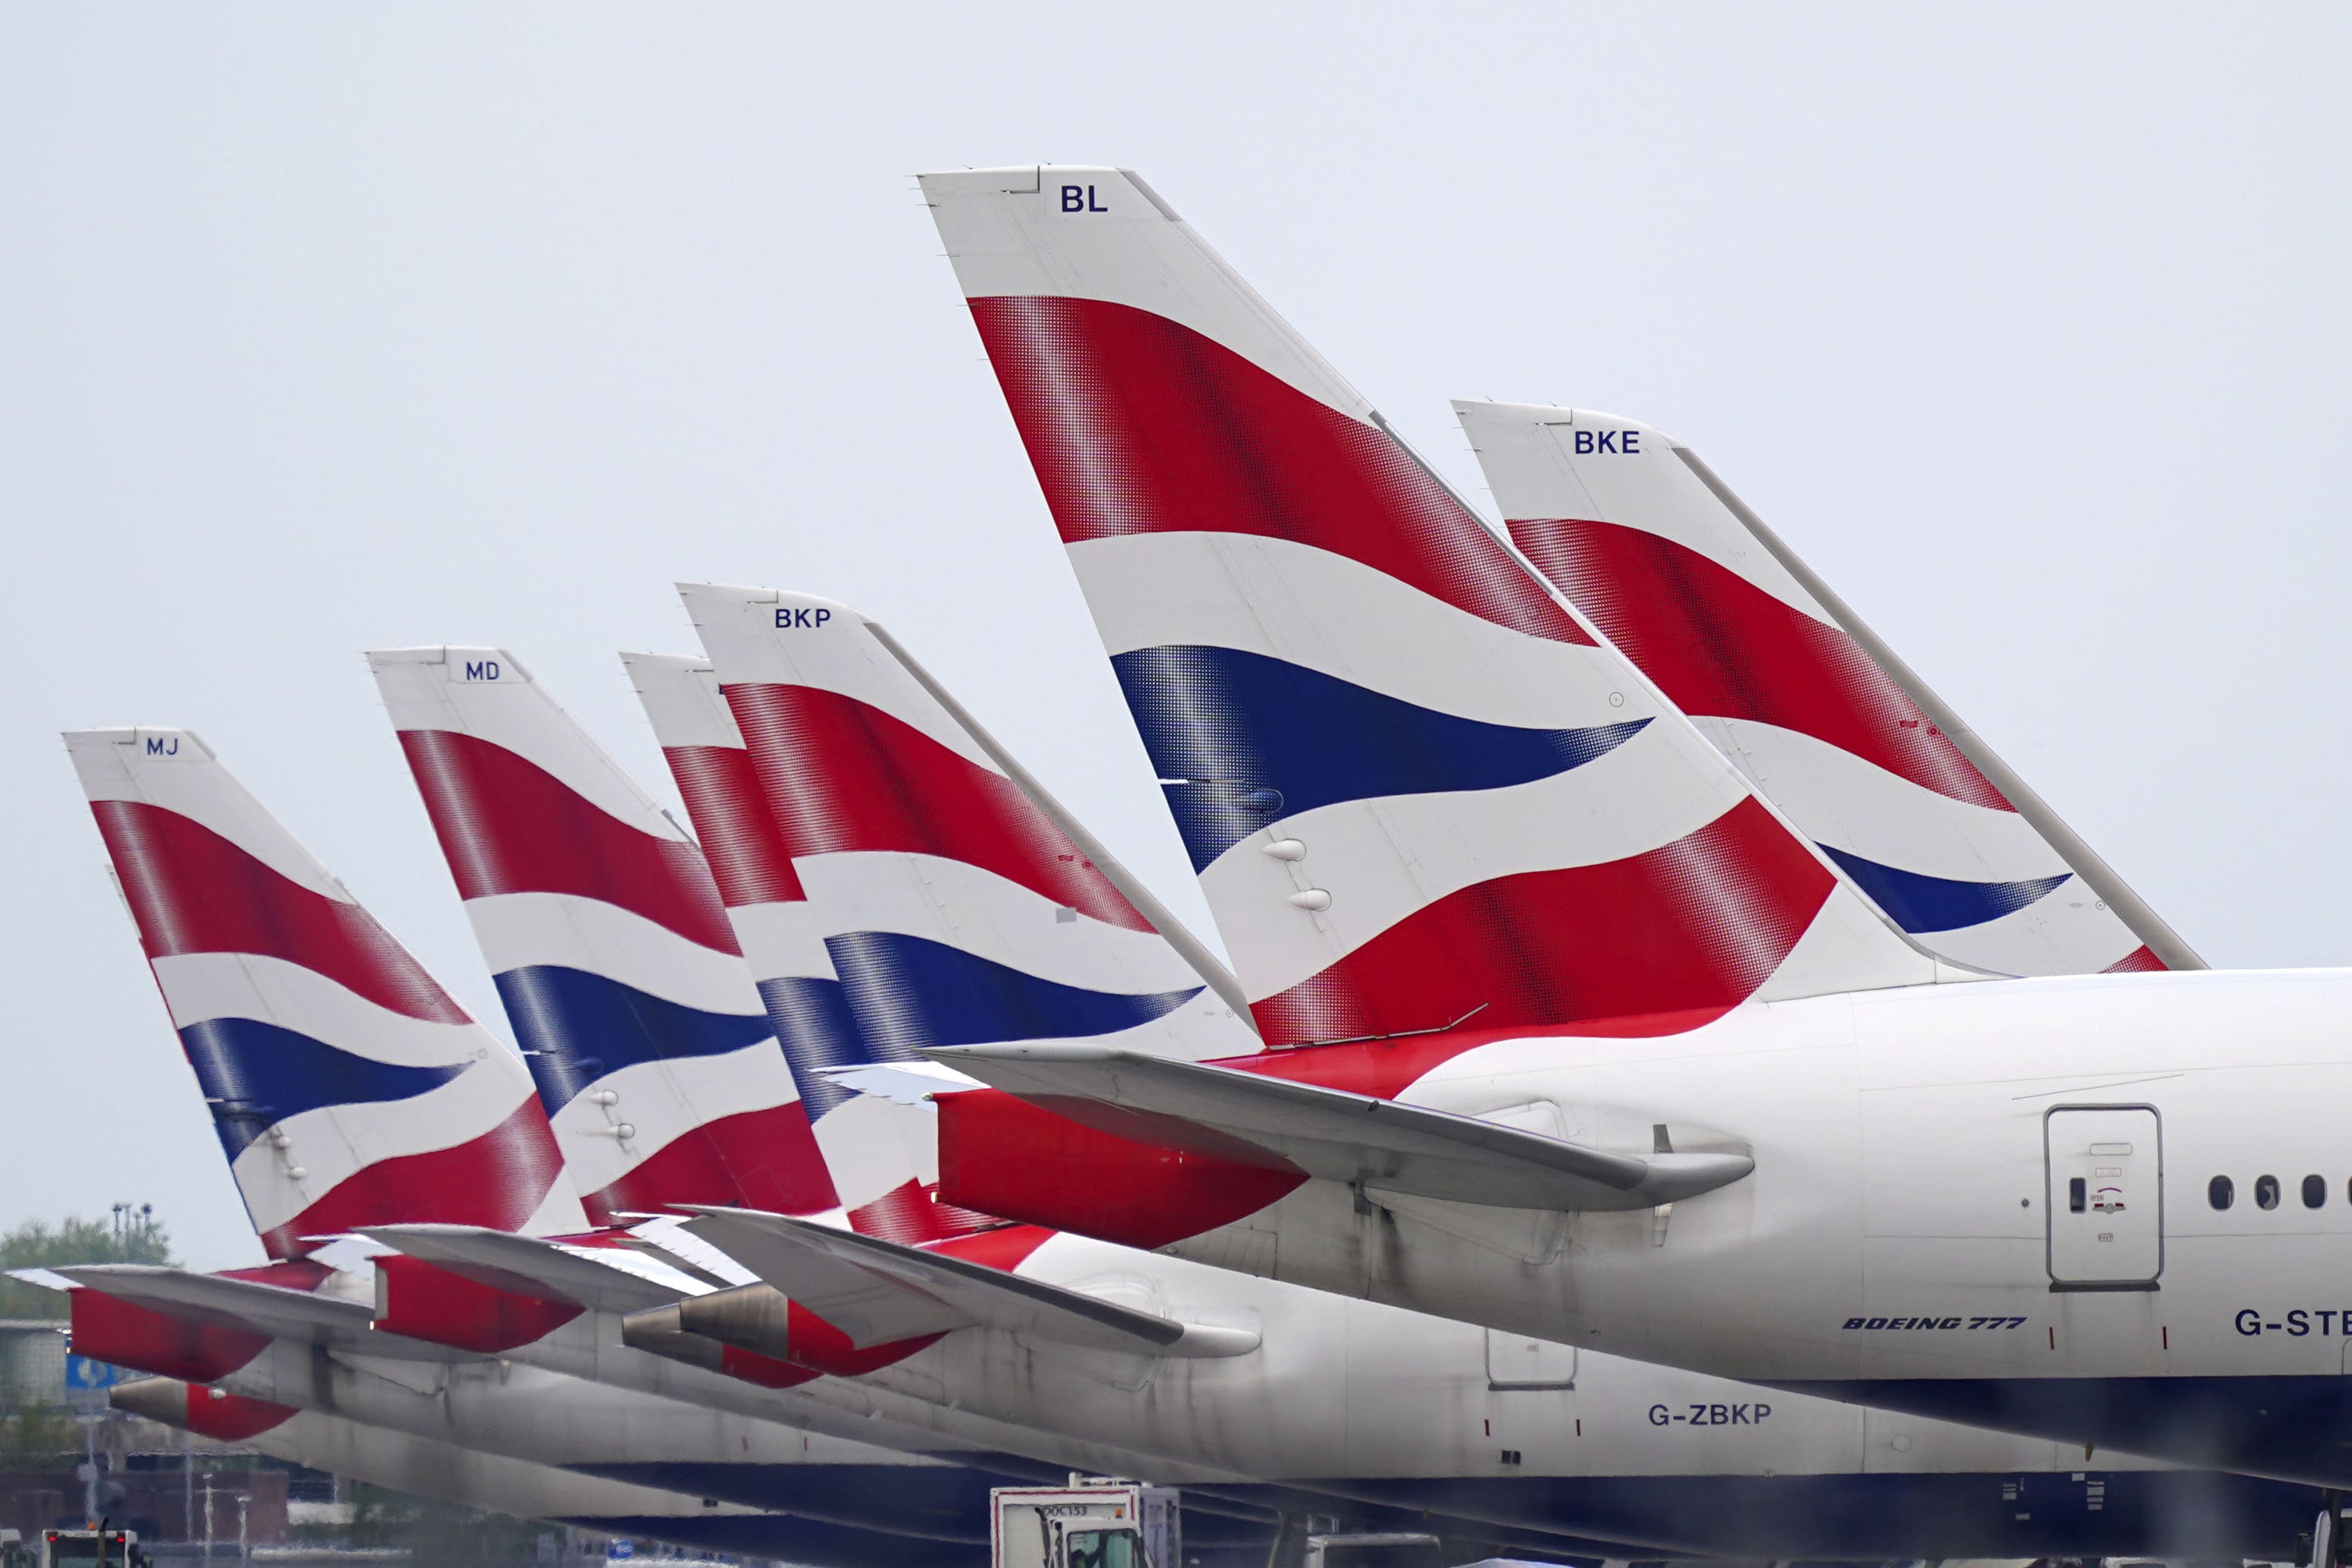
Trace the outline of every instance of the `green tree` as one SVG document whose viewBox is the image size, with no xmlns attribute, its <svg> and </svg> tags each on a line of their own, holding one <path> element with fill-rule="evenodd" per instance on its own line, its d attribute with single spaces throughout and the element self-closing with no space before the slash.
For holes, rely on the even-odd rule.
<svg viewBox="0 0 2352 1568">
<path fill-rule="evenodd" d="M 0 1469 L 43 1469 L 78 1456 L 82 1445 L 80 1429 L 64 1409 L 57 1406 L 35 1405 L 0 1415 Z"/>
<path fill-rule="evenodd" d="M 111 1262 L 167 1264 L 173 1261 L 167 1231 L 147 1213 L 126 1210 L 115 1219 L 87 1220 L 72 1216 L 54 1226 L 40 1220 L 27 1221 L 0 1236 L 0 1318 L 62 1319 L 68 1315 L 65 1294 L 5 1277 L 5 1270 Z"/>
</svg>

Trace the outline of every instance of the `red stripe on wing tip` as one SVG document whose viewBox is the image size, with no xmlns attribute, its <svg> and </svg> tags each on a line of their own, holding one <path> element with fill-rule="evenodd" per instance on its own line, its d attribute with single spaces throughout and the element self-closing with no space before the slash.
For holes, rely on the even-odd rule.
<svg viewBox="0 0 2352 1568">
<path fill-rule="evenodd" d="M 1353 559 L 1468 612 L 1538 638 L 1588 645 L 1592 640 L 1396 439 L 1307 395 L 1214 340 L 1150 311 L 1104 301 L 1053 297 L 976 298 L 970 306 L 1065 543 L 1127 534 L 1193 531 L 1239 533 L 1292 540 Z"/>
<path fill-rule="evenodd" d="M 708 869 L 694 844 L 659 837 L 617 819 L 537 765 L 502 747 L 457 731 L 403 730 L 399 736 L 448 863 L 465 899 L 521 892 L 569 894 L 617 905 L 700 946 L 730 954 L 739 951 Z"/>
<path fill-rule="evenodd" d="M 2168 971 L 2168 966 L 2153 953 L 2147 946 L 2142 945 L 2100 972 L 2106 974 L 2118 974 Z"/>
<path fill-rule="evenodd" d="M 292 1259 L 307 1253 L 314 1243 L 304 1239 L 347 1233 L 372 1225 L 430 1222 L 471 1225 L 503 1230 L 520 1230 L 536 1213 L 563 1171 L 563 1161 L 538 1099 L 527 1098 L 503 1122 L 482 1135 L 452 1147 L 379 1160 L 354 1172 L 290 1219 L 263 1234 L 264 1246 L 273 1258 Z"/>
<path fill-rule="evenodd" d="M 730 909 L 771 903 L 804 902 L 806 895 L 788 852 L 761 800 L 749 755 L 743 748 L 710 746 L 665 747 L 664 754 L 719 890 L 722 902 Z"/>
<path fill-rule="evenodd" d="M 1512 520 L 1509 532 L 1527 558 L 1687 714 L 1769 723 L 1811 737 L 1949 799 L 1992 810 L 2014 810 L 2003 795 L 1918 708 L 1906 691 L 1844 632 L 1787 603 L 1700 553 L 1643 528 L 1580 519 Z"/>
<path fill-rule="evenodd" d="M 91 807 L 150 958 L 210 953 L 242 953 L 275 957 L 316 972 L 379 1006 L 419 1020 L 457 1025 L 470 1021 L 463 1010 L 364 908 L 299 885 L 220 833 L 182 814 L 142 802 L 105 800 Z"/>
<path fill-rule="evenodd" d="M 841 694 L 807 686 L 761 684 L 727 686 L 724 692 L 752 754 L 764 800 L 790 856 L 858 851 L 924 853 L 971 863 L 1102 922 L 1132 930 L 1150 930 L 1146 919 L 1011 779 L 972 762 L 895 716 Z"/>
<path fill-rule="evenodd" d="M 1836 884 L 1832 874 L 1757 801 L 1749 798 L 1698 831 L 1654 851 L 1601 864 L 1508 875 L 1458 890 L 1414 912 L 1307 980 L 1253 1006 L 1263 1035 L 1268 1041 L 1300 1042 L 1426 1030 L 1473 1016 L 1480 1031 L 1737 1006 L 1765 982 L 1792 949 Z"/>
</svg>

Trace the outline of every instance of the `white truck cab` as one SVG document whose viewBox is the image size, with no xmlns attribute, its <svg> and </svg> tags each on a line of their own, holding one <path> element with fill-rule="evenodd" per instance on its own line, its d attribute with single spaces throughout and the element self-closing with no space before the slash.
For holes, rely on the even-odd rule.
<svg viewBox="0 0 2352 1568">
<path fill-rule="evenodd" d="M 37 1568 L 148 1568 L 150 1560 L 134 1531 L 101 1527 L 50 1529 L 42 1533 Z"/>
<path fill-rule="evenodd" d="M 1175 1490 L 1129 1480 L 1073 1475 L 1067 1487 L 1000 1488 L 992 1492 L 992 1568 L 1181 1568 L 1181 1522 Z"/>
</svg>

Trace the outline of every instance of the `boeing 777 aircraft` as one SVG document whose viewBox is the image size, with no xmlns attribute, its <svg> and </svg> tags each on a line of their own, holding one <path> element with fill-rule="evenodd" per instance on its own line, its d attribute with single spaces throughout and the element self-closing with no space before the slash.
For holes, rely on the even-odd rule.
<svg viewBox="0 0 2352 1568">
<path fill-rule="evenodd" d="M 1056 1113 L 1050 1136 L 1029 1104 L 986 1092 L 943 1097 L 941 1194 L 969 1207 L 1600 1351 L 2091 1445 L 2337 1485 L 2352 1476 L 2336 1262 L 2352 1223 L 2352 1171 L 2309 1106 L 2352 1090 L 2352 977 L 2339 973 L 2139 972 L 2013 979 L 1937 957 L 1902 930 L 1637 668 L 1430 474 L 1369 405 L 1139 179 L 1116 169 L 1028 167 L 925 175 L 922 187 L 1267 1048 L 1215 1065 L 1160 1061 L 1088 1042 L 951 1048 L 933 1054 Z M 1555 1217 L 1549 1239 L 1528 1248 L 1530 1218 Z"/>
</svg>

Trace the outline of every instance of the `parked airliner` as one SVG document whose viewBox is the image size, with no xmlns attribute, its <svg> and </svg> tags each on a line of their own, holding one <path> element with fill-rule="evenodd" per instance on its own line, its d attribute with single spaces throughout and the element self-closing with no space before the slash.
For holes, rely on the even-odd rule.
<svg viewBox="0 0 2352 1568">
<path fill-rule="evenodd" d="M 2318 1107 L 2352 1091 L 2352 975 L 2154 971 L 2013 979 L 1932 955 L 1748 780 L 1652 682 L 1430 473 L 1367 403 L 1140 180 L 1115 169 L 1034 167 L 925 175 L 922 187 L 1268 1049 L 1214 1065 L 1160 1061 L 1093 1043 L 966 1046 L 934 1054 L 1034 1103 L 987 1092 L 942 1097 L 942 1196 L 965 1206 L 1590 1349 L 2089 1445 L 2335 1484 L 2352 1479 L 2341 1266 L 2352 1231 L 2352 1170 Z"/>
</svg>

